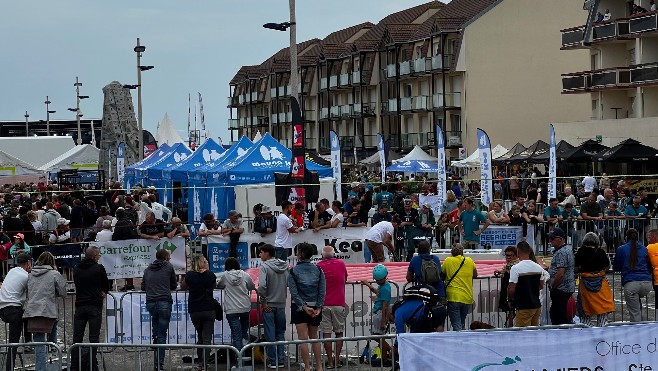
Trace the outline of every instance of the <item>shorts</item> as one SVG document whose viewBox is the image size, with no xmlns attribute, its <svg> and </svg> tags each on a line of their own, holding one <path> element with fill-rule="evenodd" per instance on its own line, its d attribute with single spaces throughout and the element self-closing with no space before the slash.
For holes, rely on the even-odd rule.
<svg viewBox="0 0 658 371">
<path fill-rule="evenodd" d="M 373 312 L 372 316 L 371 333 L 371 334 L 376 335 L 382 335 L 386 333 L 386 331 L 381 329 L 382 313 L 381 309 L 379 312 Z"/>
<path fill-rule="evenodd" d="M 322 310 L 322 320 L 319 327 L 320 332 L 327 333 L 344 333 L 345 323 L 349 310 L 347 306 L 325 306 Z"/>
<path fill-rule="evenodd" d="M 297 305 L 293 303 L 291 309 L 291 324 L 306 324 L 310 326 L 318 327 L 321 322 L 323 317 L 322 312 L 316 317 L 312 317 L 308 315 L 305 311 L 299 309 Z"/>
</svg>

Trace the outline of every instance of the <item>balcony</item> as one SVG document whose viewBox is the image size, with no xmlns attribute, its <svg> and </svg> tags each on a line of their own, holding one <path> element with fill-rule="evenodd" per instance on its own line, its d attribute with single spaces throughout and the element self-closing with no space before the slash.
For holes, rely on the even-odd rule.
<svg viewBox="0 0 658 371">
<path fill-rule="evenodd" d="M 607 23 L 597 24 L 593 26 L 593 41 L 597 41 L 616 38 L 625 36 L 629 35 L 629 25 L 628 20 L 621 19 L 614 22 Z"/>
<path fill-rule="evenodd" d="M 354 117 L 368 117 L 373 116 L 375 115 L 373 107 L 376 105 L 372 103 L 365 103 L 363 104 L 359 103 L 355 103 L 352 108 L 351 115 Z"/>
<path fill-rule="evenodd" d="M 341 118 L 347 118 L 351 116 L 352 114 L 353 109 L 353 105 L 349 104 L 345 105 L 341 105 L 339 110 Z"/>
<path fill-rule="evenodd" d="M 629 67 L 613 67 L 611 68 L 580 72 L 571 74 L 566 74 L 562 75 L 563 93 L 573 93 L 595 91 L 613 88 L 627 88 L 633 81 L 633 70 Z"/>
<path fill-rule="evenodd" d="M 238 97 L 236 96 L 232 96 L 234 97 L 229 96 L 227 99 L 227 106 L 229 107 L 233 107 L 238 105 Z"/>
<path fill-rule="evenodd" d="M 325 151 L 330 149 L 330 138 L 324 137 L 320 137 L 319 140 L 319 150 L 321 151 Z"/>
<path fill-rule="evenodd" d="M 418 58 L 413 61 L 413 72 L 416 74 L 422 74 L 430 70 L 431 70 L 431 58 Z"/>
<path fill-rule="evenodd" d="M 329 108 L 325 107 L 322 107 L 320 113 L 320 118 L 321 120 L 330 118 L 329 117 Z"/>
<path fill-rule="evenodd" d="M 384 69 L 384 76 L 387 78 L 392 78 L 396 76 L 396 64 L 390 64 L 386 66 L 386 69 Z"/>
<path fill-rule="evenodd" d="M 333 119 L 339 119 L 340 117 L 340 106 L 333 106 L 331 107 L 330 108 L 330 118 Z"/>
<path fill-rule="evenodd" d="M 432 56 L 431 60 L 431 64 L 432 70 L 450 69 L 451 67 L 452 54 L 446 54 L 442 55 L 438 55 Z"/>
<path fill-rule="evenodd" d="M 276 99 L 277 94 L 277 90 L 279 90 L 275 87 L 274 87 L 270 89 L 270 95 L 271 99 Z"/>
<path fill-rule="evenodd" d="M 350 80 L 350 73 L 340 74 L 340 86 L 343 87 L 348 87 L 351 85 Z"/>
<path fill-rule="evenodd" d="M 290 95 L 290 91 L 291 89 L 290 85 L 286 86 L 279 86 L 277 89 L 278 97 L 285 97 Z"/>
<path fill-rule="evenodd" d="M 383 102 L 382 101 L 382 106 L 381 108 L 382 114 L 386 114 L 397 113 L 398 109 L 397 100 L 396 98 L 392 98 L 387 101 Z"/>
<path fill-rule="evenodd" d="M 292 147 L 292 140 L 289 138 L 281 138 L 278 140 L 280 144 L 281 144 L 285 147 L 289 149 L 293 148 Z"/>
<path fill-rule="evenodd" d="M 630 82 L 630 71 L 626 68 L 615 68 L 613 69 L 609 69 L 592 72 L 590 82 L 590 86 L 593 88 L 600 88 L 609 86 L 613 86 L 628 85 Z"/>
<path fill-rule="evenodd" d="M 588 89 L 590 85 L 589 82 L 590 78 L 589 74 L 585 73 L 576 75 L 573 74 L 569 75 L 563 75 L 562 78 L 563 92 L 576 91 Z"/>
<path fill-rule="evenodd" d="M 338 85 L 338 76 L 336 75 L 332 75 L 334 76 L 330 76 L 329 81 L 329 87 L 332 88 L 336 88 Z"/>
<path fill-rule="evenodd" d="M 244 117 L 239 119 L 238 120 L 239 126 L 245 128 L 243 127 L 247 127 L 251 126 L 252 122 L 254 122 L 253 118 L 249 117 Z"/>
<path fill-rule="evenodd" d="M 581 46 L 584 36 L 585 25 L 573 28 L 562 30 L 561 31 L 562 48 L 565 48 L 577 46 Z"/>
<path fill-rule="evenodd" d="M 274 125 L 279 123 L 279 115 L 275 113 L 271 115 L 270 122 Z"/>
<path fill-rule="evenodd" d="M 401 147 L 406 148 L 412 148 L 417 145 L 422 147 L 423 146 L 427 146 L 427 133 L 405 133 L 400 135 L 400 141 Z"/>
<path fill-rule="evenodd" d="M 430 98 L 431 97 L 422 95 L 420 96 L 412 97 L 412 110 L 417 111 L 427 111 L 430 106 Z"/>
<path fill-rule="evenodd" d="M 443 109 L 444 106 L 448 108 L 461 108 L 461 92 L 450 92 L 448 93 L 435 93 L 432 97 L 432 109 Z"/>
<path fill-rule="evenodd" d="M 654 31 L 658 30 L 658 13 L 654 12 L 653 13 L 632 18 L 629 21 L 629 31 L 632 33 L 637 33 Z"/>
<path fill-rule="evenodd" d="M 228 119 L 228 128 L 231 129 L 238 129 L 238 119 Z"/>
<path fill-rule="evenodd" d="M 292 122 L 292 112 L 282 112 L 278 114 L 278 122 L 281 123 L 288 123 Z"/>
<path fill-rule="evenodd" d="M 251 103 L 262 102 L 264 99 L 264 94 L 261 93 L 257 91 L 250 93 Z"/>
<path fill-rule="evenodd" d="M 355 137 L 353 136 L 340 136 L 340 141 L 341 149 L 353 149 L 355 144 Z"/>
<path fill-rule="evenodd" d="M 242 94 L 238 96 L 238 103 L 241 105 L 245 104 L 245 103 L 247 100 L 247 96 L 246 94 Z"/>
<path fill-rule="evenodd" d="M 446 139 L 445 144 L 446 148 L 456 148 L 463 147 L 462 138 L 462 132 L 460 131 L 446 131 L 445 134 Z"/>
<path fill-rule="evenodd" d="M 404 98 L 400 98 L 400 110 L 404 112 L 405 111 L 411 111 L 412 107 L 412 98 L 410 97 L 402 97 Z"/>
<path fill-rule="evenodd" d="M 377 146 L 377 142 L 378 140 L 377 135 L 364 135 L 362 136 L 357 136 L 355 142 L 356 146 L 360 148 L 367 147 L 375 147 Z"/>
<path fill-rule="evenodd" d="M 353 71 L 352 74 L 352 84 L 357 85 L 361 83 L 361 71 Z"/>
<path fill-rule="evenodd" d="M 308 149 L 314 150 L 317 149 L 317 138 L 307 137 L 305 139 L 305 147 Z"/>
<path fill-rule="evenodd" d="M 326 90 L 327 88 L 327 78 L 325 77 L 321 77 L 320 80 L 320 89 L 322 90 Z"/>
<path fill-rule="evenodd" d="M 400 62 L 400 76 L 405 76 L 411 74 L 412 70 L 412 66 L 411 61 L 403 61 L 405 62 Z"/>
<path fill-rule="evenodd" d="M 314 110 L 305 110 L 304 113 L 304 118 L 303 116 L 304 121 L 308 121 L 313 122 L 316 120 L 316 111 Z"/>
<path fill-rule="evenodd" d="M 636 84 L 655 83 L 658 79 L 658 63 L 651 63 L 647 64 L 636 66 L 636 67 L 630 71 L 630 79 L 631 83 Z"/>
</svg>

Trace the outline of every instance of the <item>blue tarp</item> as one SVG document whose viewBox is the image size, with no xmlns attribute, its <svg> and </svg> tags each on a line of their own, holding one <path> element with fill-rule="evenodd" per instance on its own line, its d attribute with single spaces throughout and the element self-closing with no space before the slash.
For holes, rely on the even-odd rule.
<svg viewBox="0 0 658 371">
<path fill-rule="evenodd" d="M 385 169 L 387 171 L 404 172 L 410 172 L 414 173 L 421 172 L 438 172 L 438 163 L 434 162 L 418 160 L 408 160 L 410 161 L 397 162 Z"/>
<path fill-rule="evenodd" d="M 149 156 L 144 159 L 125 168 L 124 181 L 126 189 L 129 189 L 138 182 L 136 178 L 136 169 L 156 162 L 170 150 L 170 146 L 165 143 L 163 143 L 160 147 Z"/>
</svg>

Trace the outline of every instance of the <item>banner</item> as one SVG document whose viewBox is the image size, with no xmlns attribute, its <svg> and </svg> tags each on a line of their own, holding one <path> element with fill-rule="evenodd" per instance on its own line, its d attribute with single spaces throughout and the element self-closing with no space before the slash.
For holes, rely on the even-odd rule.
<svg viewBox="0 0 658 371">
<path fill-rule="evenodd" d="M 378 152 L 380 161 L 381 181 L 385 182 L 386 178 L 385 174 L 386 170 L 386 162 L 385 153 L 384 142 L 382 134 L 377 134 L 378 136 Z"/>
<path fill-rule="evenodd" d="M 658 323 L 643 323 L 630 325 L 602 327 L 536 330 L 476 332 L 452 332 L 421 334 L 400 334 L 398 338 L 401 370 L 433 370 L 440 364 L 442 369 L 459 371 L 498 370 L 563 370 L 586 371 L 633 370 L 642 371 L 656 368 L 658 356 L 658 346 L 656 338 Z"/>
<path fill-rule="evenodd" d="M 493 200 L 493 187 L 491 161 L 491 146 L 489 138 L 485 131 L 479 128 L 478 127 L 477 132 L 478 147 L 480 156 L 481 182 L 481 201 L 487 209 Z"/>
<path fill-rule="evenodd" d="M 421 205 L 427 202 L 431 205 L 431 209 L 434 214 L 435 218 L 439 218 L 441 214 L 441 210 L 443 206 L 443 202 L 444 198 L 441 198 L 437 195 L 426 195 L 418 194 L 418 204 Z"/>
<path fill-rule="evenodd" d="M 308 170 L 305 165 L 305 133 L 303 120 L 299 103 L 295 97 L 290 97 L 292 118 L 292 147 L 291 145 L 292 159 L 290 169 L 290 181 L 291 185 L 290 190 L 289 201 L 294 204 L 300 201 L 305 207 L 307 204 L 306 195 L 308 186 L 304 184 L 305 176 Z"/>
<path fill-rule="evenodd" d="M 229 257 L 230 249 L 230 237 L 226 236 L 211 235 L 207 237 L 208 241 L 208 251 L 209 267 L 211 271 L 215 273 L 224 272 L 224 267 L 226 259 Z M 249 246 L 248 242 L 244 241 L 244 236 L 251 233 L 244 232 L 240 237 L 240 241 L 238 241 L 236 249 L 237 257 L 242 269 L 246 269 L 249 268 L 249 257 L 248 252 Z"/>
<path fill-rule="evenodd" d="M 201 130 L 204 130 L 205 132 L 205 119 L 203 105 L 202 97 L 200 92 L 198 92 L 199 106 L 200 121 L 201 125 Z"/>
<path fill-rule="evenodd" d="M 113 292 L 106 297 L 107 328 L 107 342 L 112 343 L 139 344 L 152 344 L 151 323 L 151 317 L 146 307 L 145 292 Z M 168 332 L 167 344 L 196 344 L 196 333 L 188 311 L 187 291 L 182 291 L 172 292 L 173 306 Z M 223 321 L 214 321 L 214 344 L 230 343 L 230 329 L 225 317 Z M 222 303 L 222 290 L 214 290 L 213 297 Z M 117 298 L 118 304 L 122 310 L 118 311 L 115 306 L 115 298 Z"/>
<path fill-rule="evenodd" d="M 330 134 L 331 149 L 331 158 L 332 176 L 336 179 L 335 188 L 336 195 L 335 200 L 342 200 L 342 186 L 341 182 L 342 178 L 341 169 L 341 154 L 340 139 L 335 131 L 331 130 L 329 134 Z"/>
<path fill-rule="evenodd" d="M 550 124 L 550 154 L 548 174 L 549 179 L 548 182 L 548 195 L 549 199 L 557 197 L 556 186 L 556 143 L 555 132 L 553 124 Z"/>
<path fill-rule="evenodd" d="M 437 182 L 436 193 L 440 201 L 439 205 L 440 209 L 438 211 L 434 211 L 435 215 L 439 216 L 443 208 L 443 204 L 446 199 L 446 172 L 445 149 L 445 145 L 443 133 L 440 125 L 436 125 L 436 139 L 438 154 L 438 173 Z"/>
<path fill-rule="evenodd" d="M 98 248 L 101 256 L 99 263 L 104 265 L 106 271 L 109 279 L 117 279 L 142 277 L 144 271 L 152 262 L 156 260 L 156 254 L 157 250 L 164 249 L 169 250 L 171 254 L 171 258 L 170 262 L 174 267 L 176 274 L 185 274 L 186 268 L 185 245 L 185 239 L 181 237 L 176 237 L 172 239 L 166 238 L 162 238 L 158 240 L 136 239 L 119 241 L 99 242 L 91 242 L 90 245 Z"/>
<path fill-rule="evenodd" d="M 82 252 L 82 246 L 78 243 L 68 243 L 62 244 L 48 245 L 43 247 L 43 251 L 50 252 L 54 256 L 56 265 L 60 268 L 69 267 L 73 267 L 81 260 Z M 39 249 L 36 246 L 35 249 Z"/>
<path fill-rule="evenodd" d="M 125 144 L 126 143 L 122 142 L 118 145 L 117 152 L 117 181 L 121 183 L 123 183 L 123 182 L 125 175 Z"/>
<path fill-rule="evenodd" d="M 480 242 L 479 247 L 484 248 L 499 249 L 504 250 L 508 246 L 515 246 L 523 240 L 523 226 L 490 225 L 480 236 Z M 528 225 L 526 240 L 530 246 L 534 246 L 534 230 Z"/>
</svg>

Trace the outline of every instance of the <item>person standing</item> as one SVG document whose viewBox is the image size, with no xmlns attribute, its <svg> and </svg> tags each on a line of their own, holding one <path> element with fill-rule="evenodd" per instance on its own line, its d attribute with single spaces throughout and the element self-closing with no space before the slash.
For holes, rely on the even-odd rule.
<svg viewBox="0 0 658 371">
<path fill-rule="evenodd" d="M 73 273 L 76 292 L 75 309 L 73 327 L 73 344 L 83 342 L 86 326 L 89 325 L 89 343 L 98 343 L 100 340 L 100 333 L 102 322 L 102 314 L 103 302 L 110 288 L 109 281 L 104 266 L 98 263 L 100 256 L 99 250 L 91 246 L 85 250 L 85 258 L 78 263 L 75 267 Z M 90 360 L 81 362 L 77 352 L 72 353 L 72 369 L 77 371 L 81 369 L 87 370 L 90 364 L 93 370 L 98 370 L 98 366 L 96 357 L 97 349 L 92 347 L 90 354 Z"/>
<path fill-rule="evenodd" d="M 333 332 L 337 338 L 343 337 L 345 323 L 349 309 L 345 299 L 345 286 L 348 275 L 345 262 L 335 257 L 335 251 L 333 247 L 329 246 L 324 246 L 322 250 L 322 260 L 316 264 L 324 273 L 326 285 L 326 293 L 324 302 L 322 306 L 322 319 L 320 323 L 319 330 L 322 332 L 324 340 L 330 338 Z M 327 369 L 342 367 L 342 362 L 340 356 L 343 345 L 343 341 L 337 341 L 335 352 L 333 354 L 332 343 L 326 342 L 324 346 L 327 357 Z"/>
<path fill-rule="evenodd" d="M 446 291 L 448 315 L 454 331 L 460 331 L 466 329 L 465 324 L 465 320 L 470 308 L 474 302 L 473 295 L 473 281 L 478 275 L 475 263 L 470 257 L 463 256 L 463 247 L 457 243 L 451 250 L 451 256 L 446 258 L 441 268 L 443 273 Z"/>
<path fill-rule="evenodd" d="M 271 233 L 276 232 L 276 219 L 272 217 L 272 212 L 271 207 L 266 205 L 262 205 L 260 214 L 255 217 L 253 231 L 256 233 L 260 233 L 261 237 L 265 237 L 266 235 Z"/>
<path fill-rule="evenodd" d="M 641 299 L 647 296 L 651 290 L 653 281 L 653 274 L 648 270 L 649 262 L 649 257 L 647 248 L 639 241 L 639 232 L 635 229 L 631 228 L 626 231 L 626 243 L 618 248 L 616 252 L 613 267 L 614 271 L 621 272 L 622 276 L 621 280 L 624 291 L 625 302 L 626 302 L 631 322 L 638 322 L 642 320 L 642 314 Z"/>
<path fill-rule="evenodd" d="M 549 234 L 549 241 L 555 250 L 549 269 L 550 278 L 548 282 L 551 300 L 550 315 L 552 325 L 568 324 L 572 323 L 572 319 L 568 314 L 568 302 L 575 290 L 575 284 L 574 271 L 575 267 L 574 254 L 571 246 L 566 244 L 566 234 L 561 228 L 554 228 Z"/>
<path fill-rule="evenodd" d="M 153 344 L 167 344 L 167 332 L 171 316 L 173 301 L 171 295 L 171 291 L 176 289 L 177 285 L 176 281 L 176 277 L 173 266 L 169 262 L 171 257 L 169 250 L 161 249 L 156 252 L 156 260 L 147 267 L 144 273 L 141 285 L 141 290 L 146 292 L 146 308 L 150 315 L 151 321 Z M 164 370 L 165 348 L 159 348 L 155 351 L 154 362 L 154 370 Z"/>
<path fill-rule="evenodd" d="M 287 296 L 287 288 L 289 269 L 287 261 L 277 258 L 274 246 L 266 244 L 260 247 L 259 255 L 262 262 L 259 272 L 259 279 L 257 291 L 261 301 L 263 314 L 265 338 L 267 342 L 281 341 L 285 341 L 286 323 L 285 308 Z M 267 366 L 271 368 L 284 367 L 285 363 L 285 348 L 282 346 L 267 348 Z M 287 207 L 291 207 L 289 201 Z"/>
<path fill-rule="evenodd" d="M 463 246 L 468 249 L 479 249 L 480 236 L 483 231 L 487 229 L 490 223 L 489 219 L 478 210 L 474 209 L 474 201 L 469 197 L 464 198 L 464 209 L 459 216 L 459 226 L 460 235 L 462 236 Z M 480 228 L 480 223 L 484 223 L 483 228 Z"/>
<path fill-rule="evenodd" d="M 32 269 L 28 278 L 27 289 L 27 298 L 23 317 L 27 322 L 27 331 L 33 334 L 33 340 L 36 342 L 46 342 L 46 336 L 51 334 L 56 330 L 55 326 L 58 316 L 58 307 L 57 298 L 62 297 L 66 295 L 66 282 L 64 278 L 57 270 L 55 263 L 55 259 L 51 253 L 47 252 L 43 252 Z M 47 346 L 37 346 L 35 350 L 35 362 L 36 370 L 46 370 L 47 364 Z"/>
<path fill-rule="evenodd" d="M 28 278 L 32 268 L 32 257 L 26 253 L 19 253 L 16 259 L 17 266 L 8 271 L 0 288 L 0 319 L 5 322 L 8 328 L 7 343 L 19 343 L 21 334 L 24 326 L 23 316 L 24 308 L 27 296 Z M 7 350 L 5 361 L 6 371 L 14 370 L 15 365 L 16 349 L 12 347 Z M 25 342 L 29 341 L 26 334 Z"/>
<path fill-rule="evenodd" d="M 540 321 L 541 307 L 540 292 L 543 288 L 548 277 L 546 272 L 541 266 L 530 259 L 530 254 L 532 249 L 527 242 L 523 241 L 517 245 L 517 251 L 519 262 L 511 267 L 510 271 L 509 284 L 507 290 L 507 300 L 510 307 L 516 310 L 515 327 L 539 326 Z"/>
<path fill-rule="evenodd" d="M 648 243 L 647 247 L 649 260 L 650 263 L 653 268 L 653 283 L 655 302 L 655 307 L 658 312 L 658 229 L 651 229 L 648 233 Z"/>
<path fill-rule="evenodd" d="M 388 260 L 387 258 L 389 254 L 394 252 L 395 248 L 392 242 L 395 231 L 400 223 L 400 219 L 396 216 L 394 217 L 392 222 L 383 221 L 376 224 L 369 229 L 364 236 L 366 244 L 366 248 L 370 251 L 373 263 L 380 263 Z M 384 251 L 384 246 L 387 247 L 388 252 Z"/>
<path fill-rule="evenodd" d="M 241 349 L 245 343 L 249 341 L 249 333 L 251 302 L 251 291 L 255 290 L 255 286 L 250 275 L 241 269 L 239 262 L 236 258 L 228 257 L 225 263 L 225 272 L 221 274 L 217 282 L 217 287 L 224 290 L 224 310 L 231 332 L 231 341 L 233 346 L 237 349 Z M 235 358 L 231 361 L 235 364 Z M 242 367 L 242 365 L 237 365 L 237 367 Z"/>
<path fill-rule="evenodd" d="M 408 267 L 406 278 L 407 282 L 418 284 L 423 284 L 431 286 L 436 290 L 441 301 L 445 304 L 446 294 L 444 282 L 441 276 L 441 264 L 438 256 L 430 254 L 430 243 L 425 240 L 418 243 L 418 255 L 413 257 Z"/>
<path fill-rule="evenodd" d="M 606 277 L 607 270 L 610 266 L 610 260 L 606 252 L 600 248 L 600 237 L 591 231 L 585 235 L 581 246 L 578 250 L 575 256 L 575 262 L 576 272 L 580 274 L 579 286 L 579 290 L 577 298 L 580 320 L 584 325 L 602 327 L 608 323 L 608 313 L 615 311 L 615 305 L 613 299 L 613 295 Z"/>
<path fill-rule="evenodd" d="M 513 327 L 513 320 L 515 316 L 515 309 L 509 306 L 508 299 L 507 290 L 509 286 L 510 274 L 512 266 L 518 263 L 517 248 L 514 246 L 507 246 L 504 251 L 505 259 L 506 262 L 502 269 L 494 271 L 494 276 L 501 278 L 498 307 L 502 312 L 506 313 L 505 327 Z M 518 208 L 515 204 L 512 209 L 516 207 L 518 211 Z"/>
<path fill-rule="evenodd" d="M 291 233 L 299 233 L 303 228 L 295 226 L 290 218 L 292 203 L 288 201 L 283 201 L 281 205 L 282 213 L 277 216 L 275 246 L 275 257 L 280 260 L 287 261 L 289 253 L 293 248 L 292 242 Z"/>
<path fill-rule="evenodd" d="M 181 290 L 188 290 L 188 312 L 196 332 L 198 345 L 211 345 L 214 332 L 214 324 L 216 319 L 215 310 L 215 302 L 213 296 L 213 290 L 216 286 L 215 281 L 215 276 L 209 269 L 208 261 L 201 255 L 194 255 L 191 259 L 191 270 L 187 272 L 181 284 Z M 210 348 L 197 348 L 197 371 L 205 370 L 210 354 Z M 231 333 L 233 336 L 233 329 Z"/>
</svg>

